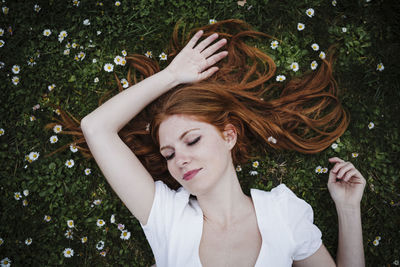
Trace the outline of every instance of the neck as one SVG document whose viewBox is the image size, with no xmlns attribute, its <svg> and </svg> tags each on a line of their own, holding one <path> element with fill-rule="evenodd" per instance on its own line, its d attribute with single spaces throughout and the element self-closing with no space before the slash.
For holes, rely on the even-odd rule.
<svg viewBox="0 0 400 267">
<path fill-rule="evenodd" d="M 244 194 L 238 180 L 236 172 L 232 165 L 211 189 L 205 193 L 197 195 L 197 200 L 203 212 L 204 220 L 207 223 L 214 225 L 223 230 L 226 230 L 238 223 L 249 215 L 254 207 L 251 198 Z"/>
</svg>

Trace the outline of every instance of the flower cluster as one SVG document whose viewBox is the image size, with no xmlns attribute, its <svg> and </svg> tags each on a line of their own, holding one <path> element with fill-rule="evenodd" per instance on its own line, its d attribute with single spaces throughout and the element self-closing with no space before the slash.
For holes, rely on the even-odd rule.
<svg viewBox="0 0 400 267">
<path fill-rule="evenodd" d="M 315 172 L 319 174 L 323 173 L 327 173 L 328 169 L 328 168 L 320 166 L 318 166 L 315 168 Z"/>
</svg>

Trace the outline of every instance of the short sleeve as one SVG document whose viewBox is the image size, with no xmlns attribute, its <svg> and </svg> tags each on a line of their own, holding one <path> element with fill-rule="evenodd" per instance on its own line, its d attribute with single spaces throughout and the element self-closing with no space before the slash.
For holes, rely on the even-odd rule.
<svg viewBox="0 0 400 267">
<path fill-rule="evenodd" d="M 171 229 L 172 221 L 172 216 L 174 207 L 174 203 L 176 191 L 169 188 L 166 184 L 161 181 L 155 181 L 155 194 L 148 220 L 146 225 L 140 224 L 153 251 L 154 254 L 157 251 L 165 251 L 164 247 L 167 243 L 169 231 Z"/>
<path fill-rule="evenodd" d="M 305 201 L 299 198 L 285 185 L 281 186 L 283 201 L 286 205 L 284 217 L 285 215 L 294 243 L 293 252 L 292 256 L 293 260 L 302 260 L 314 254 L 319 249 L 322 244 L 322 234 L 318 227 L 313 222 L 313 211 L 311 206 Z"/>
</svg>

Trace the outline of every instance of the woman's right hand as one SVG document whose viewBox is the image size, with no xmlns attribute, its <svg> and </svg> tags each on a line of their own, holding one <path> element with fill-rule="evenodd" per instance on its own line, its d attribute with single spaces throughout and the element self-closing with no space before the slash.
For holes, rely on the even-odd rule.
<svg viewBox="0 0 400 267">
<path fill-rule="evenodd" d="M 203 30 L 199 30 L 188 43 L 175 57 L 165 70 L 169 72 L 174 78 L 175 82 L 179 84 L 186 83 L 194 83 L 200 81 L 209 77 L 219 69 L 215 66 L 212 66 L 229 54 L 227 51 L 220 52 L 216 54 L 214 53 L 227 43 L 226 39 L 222 39 L 215 43 L 209 46 L 214 40 L 218 38 L 218 34 L 214 33 L 207 38 L 196 45 L 198 41 L 203 34 Z"/>
</svg>

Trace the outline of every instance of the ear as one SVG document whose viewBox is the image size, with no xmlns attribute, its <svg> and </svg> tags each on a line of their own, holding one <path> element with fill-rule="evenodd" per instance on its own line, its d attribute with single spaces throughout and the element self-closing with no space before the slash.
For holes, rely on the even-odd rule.
<svg viewBox="0 0 400 267">
<path fill-rule="evenodd" d="M 235 126 L 231 124 L 227 124 L 224 129 L 223 135 L 226 142 L 229 148 L 230 149 L 231 149 L 235 146 L 237 139 L 237 132 Z"/>
</svg>

